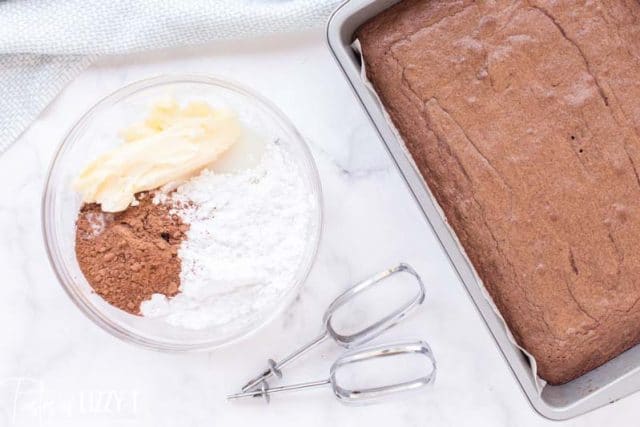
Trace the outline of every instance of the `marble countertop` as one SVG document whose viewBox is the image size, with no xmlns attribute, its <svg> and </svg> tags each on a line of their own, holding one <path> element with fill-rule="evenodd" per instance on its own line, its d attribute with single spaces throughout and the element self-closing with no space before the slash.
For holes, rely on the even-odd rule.
<svg viewBox="0 0 640 427">
<path fill-rule="evenodd" d="M 402 180 L 328 52 L 321 29 L 303 34 L 280 35 L 252 41 L 220 42 L 206 46 L 102 59 L 70 84 L 13 147 L 0 157 L 0 268 L 3 293 L 0 302 L 0 426 L 233 426 L 237 425 L 286 426 L 366 425 L 375 426 L 537 426 L 553 424 L 534 412 L 511 373 Z M 207 353 L 167 354 L 145 350 L 117 340 L 86 319 L 59 286 L 46 258 L 40 226 L 40 202 L 46 170 L 63 135 L 85 110 L 103 96 L 128 83 L 161 73 L 217 74 L 254 88 L 278 105 L 307 139 L 319 169 L 324 193 L 325 225 L 318 257 L 297 302 L 256 335 L 229 347 Z M 228 403 L 224 398 L 257 370 L 263 368 L 267 357 L 277 357 L 318 333 L 322 311 L 337 294 L 351 284 L 400 261 L 410 262 L 423 277 L 428 287 L 428 300 L 420 311 L 387 335 L 391 337 L 418 337 L 429 341 L 440 364 L 436 385 L 423 392 L 371 406 L 347 407 L 336 401 L 328 389 L 273 397 L 270 407 L 256 401 Z M 563 424 L 570 426 L 636 425 L 640 394 L 635 395 Z M 288 381 L 322 378 L 340 350 L 327 342 L 287 372 Z"/>
</svg>

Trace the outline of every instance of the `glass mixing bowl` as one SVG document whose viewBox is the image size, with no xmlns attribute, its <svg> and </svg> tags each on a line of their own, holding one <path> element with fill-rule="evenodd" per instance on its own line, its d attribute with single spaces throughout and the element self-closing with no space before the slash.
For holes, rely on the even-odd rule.
<svg viewBox="0 0 640 427">
<path fill-rule="evenodd" d="M 204 350 L 230 343 L 255 331 L 266 324 L 291 303 L 307 276 L 315 258 L 322 227 L 321 187 L 317 170 L 309 149 L 290 121 L 271 103 L 259 95 L 243 87 L 216 78 L 204 76 L 180 75 L 156 77 L 130 84 L 103 99 L 85 113 L 71 129 L 58 149 L 50 169 L 44 192 L 42 211 L 44 239 L 50 261 L 65 291 L 87 317 L 113 335 L 126 341 L 159 350 L 178 351 Z M 304 254 L 298 267 L 295 279 L 274 306 L 267 307 L 244 321 L 202 330 L 190 330 L 169 325 L 162 320 L 132 315 L 109 304 L 93 291 L 80 269 L 75 254 L 75 220 L 81 205 L 81 197 L 71 189 L 71 182 L 85 165 L 97 155 L 121 143 L 117 133 L 128 125 L 144 119 L 153 101 L 168 95 L 174 96 L 180 104 L 193 99 L 204 100 L 215 106 L 228 107 L 236 111 L 244 124 L 271 139 L 279 139 L 281 146 L 296 160 L 309 192 L 315 200 L 315 209 Z"/>
</svg>

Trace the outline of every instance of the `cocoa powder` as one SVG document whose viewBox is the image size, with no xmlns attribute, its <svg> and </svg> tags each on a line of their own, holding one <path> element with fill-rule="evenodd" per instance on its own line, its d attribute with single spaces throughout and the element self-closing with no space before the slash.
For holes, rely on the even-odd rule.
<svg viewBox="0 0 640 427">
<path fill-rule="evenodd" d="M 168 207 L 162 204 L 153 204 L 150 193 L 138 193 L 138 206 L 131 206 L 121 213 L 103 213 L 98 204 L 86 204 L 81 207 L 76 223 L 76 256 L 81 269 L 92 288 L 109 303 L 132 314 L 139 314 L 140 303 L 157 293 L 173 297 L 179 290 L 181 264 L 177 252 L 180 244 L 185 237 L 188 227 L 177 215 L 171 215 Z"/>
</svg>

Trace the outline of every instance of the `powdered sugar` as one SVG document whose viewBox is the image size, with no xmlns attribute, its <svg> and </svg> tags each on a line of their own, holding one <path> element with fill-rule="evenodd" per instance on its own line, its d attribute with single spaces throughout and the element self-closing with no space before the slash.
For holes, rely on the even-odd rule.
<svg viewBox="0 0 640 427">
<path fill-rule="evenodd" d="M 176 191 L 168 196 L 156 196 L 157 201 L 175 204 L 174 211 L 191 227 L 179 251 L 182 264 L 180 293 L 172 298 L 157 294 L 141 305 L 142 314 L 151 317 L 163 317 L 170 324 L 192 329 L 198 329 L 235 322 L 250 322 L 254 316 L 275 305 L 292 284 L 309 242 L 314 211 L 316 207 L 314 198 L 307 189 L 298 167 L 287 152 L 276 143 L 266 145 L 261 161 L 253 168 L 239 172 L 219 174 L 206 170 L 202 174 L 179 186 Z"/>
<path fill-rule="evenodd" d="M 102 212 L 98 214 L 92 212 L 87 214 L 87 218 L 91 226 L 93 236 L 99 235 L 104 231 L 106 224 L 107 220 L 112 218 L 112 214 Z"/>
</svg>

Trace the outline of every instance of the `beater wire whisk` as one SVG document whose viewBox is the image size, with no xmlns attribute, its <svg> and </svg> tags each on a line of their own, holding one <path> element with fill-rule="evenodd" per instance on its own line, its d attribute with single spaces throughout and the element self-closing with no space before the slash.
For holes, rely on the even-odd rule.
<svg viewBox="0 0 640 427">
<path fill-rule="evenodd" d="M 283 392 L 314 388 L 330 385 L 335 396 L 344 403 L 356 403 L 372 401 L 394 394 L 418 389 L 430 383 L 435 379 L 436 371 L 436 363 L 428 344 L 422 341 L 410 341 L 374 346 L 350 351 L 338 358 L 330 368 L 329 378 L 320 380 L 270 388 L 264 380 L 259 389 L 247 391 L 227 396 L 229 400 L 251 397 L 263 397 L 269 403 L 271 394 Z M 399 382 L 392 382 L 385 385 L 366 388 L 354 388 L 341 386 L 337 375 L 340 370 L 352 365 L 379 358 L 395 357 L 409 354 L 414 354 L 422 357 L 420 365 L 429 367 L 423 375 L 415 376 L 411 379 Z M 399 366 L 404 367 L 404 363 Z"/>
<path fill-rule="evenodd" d="M 329 306 L 323 315 L 323 330 L 320 335 L 307 344 L 298 349 L 278 362 L 268 359 L 268 368 L 242 387 L 243 393 L 258 389 L 267 387 L 265 381 L 273 376 L 282 378 L 282 368 L 294 361 L 329 338 L 331 338 L 340 345 L 347 348 L 364 343 L 376 337 L 389 328 L 395 325 L 417 306 L 423 303 L 425 296 L 425 287 L 420 277 L 410 265 L 402 263 L 392 268 L 388 269 L 353 286 L 337 297 Z M 405 302 L 390 313 L 369 324 L 369 325 L 354 333 L 344 335 L 337 332 L 332 322 L 334 315 L 338 309 L 348 303 L 352 302 L 363 294 L 367 290 L 375 286 L 381 286 L 390 277 L 403 272 L 414 277 L 416 285 L 416 292 Z M 275 392 L 276 388 L 272 388 L 270 392 Z"/>
</svg>

